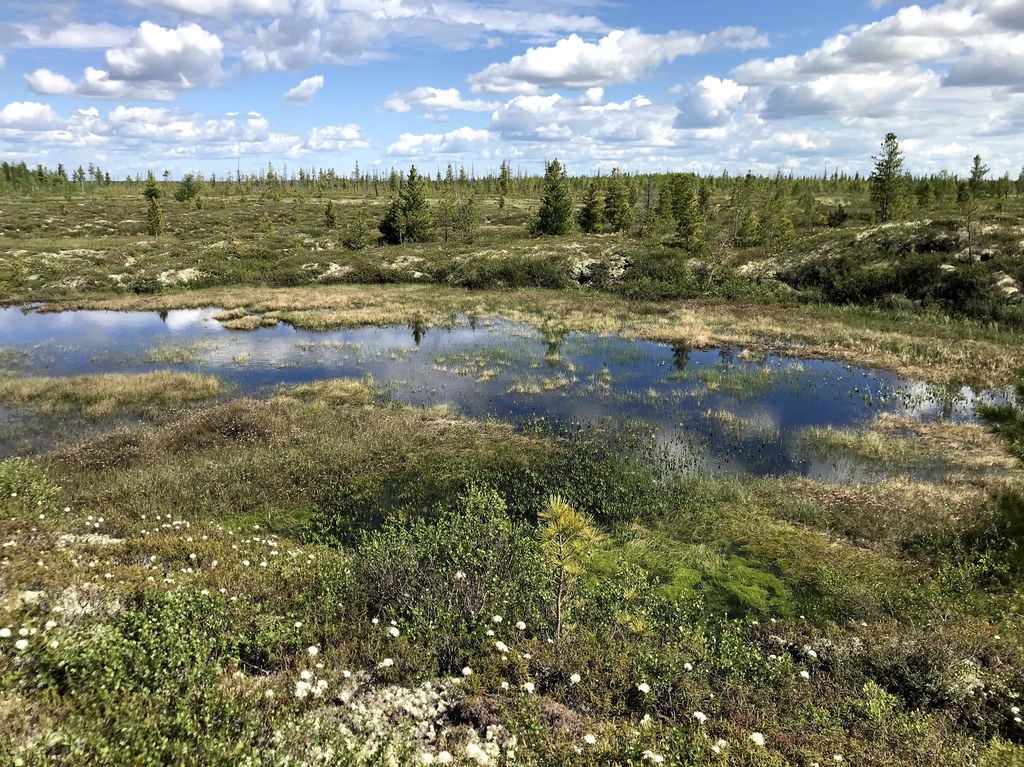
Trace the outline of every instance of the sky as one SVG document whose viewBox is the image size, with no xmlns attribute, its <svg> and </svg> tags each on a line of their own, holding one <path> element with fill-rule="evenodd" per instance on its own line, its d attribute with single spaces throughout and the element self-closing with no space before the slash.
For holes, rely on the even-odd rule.
<svg viewBox="0 0 1024 767">
<path fill-rule="evenodd" d="M 996 175 L 1018 176 L 1024 161 L 1024 0 L 952 0 L 914 4 L 890 0 L 642 0 L 5 0 L 0 6 L 0 160 L 73 168 L 94 162 L 117 178 L 153 170 L 159 174 L 256 172 L 272 163 L 277 172 L 332 168 L 340 172 L 417 168 L 431 174 L 450 163 L 478 176 L 494 172 L 507 159 L 515 172 L 541 173 L 547 160 L 558 158 L 573 176 L 611 170 L 784 173 L 868 172 L 887 132 L 897 134 L 909 173 L 967 173 L 977 153 Z"/>
</svg>

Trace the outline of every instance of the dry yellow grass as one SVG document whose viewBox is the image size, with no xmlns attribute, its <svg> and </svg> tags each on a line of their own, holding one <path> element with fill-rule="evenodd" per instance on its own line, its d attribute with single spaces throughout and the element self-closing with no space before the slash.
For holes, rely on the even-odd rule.
<svg viewBox="0 0 1024 767">
<path fill-rule="evenodd" d="M 227 391 L 224 385 L 217 377 L 193 373 L 160 371 L 140 374 L 108 374 L 67 377 L 33 377 L 0 379 L 0 402 L 10 405 L 35 407 L 48 412 L 62 412 L 78 407 L 87 417 L 100 417 L 123 411 L 141 413 L 177 408 L 190 403 L 214 398 Z"/>
</svg>

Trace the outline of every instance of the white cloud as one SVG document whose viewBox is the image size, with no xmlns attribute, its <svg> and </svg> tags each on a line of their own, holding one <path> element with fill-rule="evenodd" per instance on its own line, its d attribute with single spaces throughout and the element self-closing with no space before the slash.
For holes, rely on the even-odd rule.
<svg viewBox="0 0 1024 767">
<path fill-rule="evenodd" d="M 35 93 L 54 95 L 73 95 L 97 98 L 165 101 L 172 100 L 179 92 L 213 84 L 222 76 L 223 45 L 218 37 L 195 24 L 184 24 L 175 29 L 166 29 L 150 22 L 142 22 L 125 45 L 109 49 L 105 53 L 106 69 L 87 67 L 78 82 L 45 68 L 26 74 L 25 79 Z"/>
<path fill-rule="evenodd" d="M 0 69 L 3 69 L 5 66 L 5 58 L 1 53 L 0 55 Z"/>
<path fill-rule="evenodd" d="M 725 48 L 748 49 L 767 45 L 767 39 L 751 27 L 730 27 L 706 34 L 678 31 L 657 35 L 645 34 L 636 29 L 615 30 L 594 43 L 586 42 L 575 33 L 551 46 L 531 48 L 506 62 L 493 64 L 467 78 L 474 91 L 501 93 L 536 94 L 549 89 L 584 89 L 590 87 L 632 82 L 642 77 L 656 67 L 682 56 L 690 56 Z"/>
<path fill-rule="evenodd" d="M 594 33 L 606 28 L 596 17 L 500 8 L 462 0 L 433 3 L 392 0 L 297 0 L 289 13 L 278 16 L 240 39 L 242 64 L 250 71 L 292 71 L 323 63 L 361 63 L 385 58 L 395 44 L 405 40 L 422 40 L 449 49 L 465 49 L 475 45 L 494 47 L 504 42 L 496 33 L 546 38 L 569 31 Z M 161 2 L 192 3 L 201 0 L 161 0 Z"/>
<path fill-rule="evenodd" d="M 106 61 L 111 78 L 118 80 L 173 83 L 182 90 L 216 82 L 222 74 L 220 66 L 223 55 L 223 45 L 218 36 L 193 23 L 181 25 L 175 29 L 166 29 L 150 22 L 142 22 L 127 45 L 107 50 Z"/>
<path fill-rule="evenodd" d="M 191 16 L 198 16 L 232 18 L 241 15 L 266 16 L 286 15 L 291 12 L 295 3 L 291 0 L 128 0 L 131 4 L 144 8 L 163 7 Z"/>
<path fill-rule="evenodd" d="M 37 48 L 82 49 L 106 48 L 125 44 L 131 39 L 132 29 L 107 23 L 91 24 L 71 22 L 60 26 L 46 27 L 35 24 L 14 24 L 9 26 L 16 37 L 11 43 L 14 47 Z"/>
<path fill-rule="evenodd" d="M 499 103 L 485 101 L 477 99 L 464 99 L 457 88 L 442 89 L 429 86 L 424 86 L 405 93 L 395 93 L 390 95 L 381 107 L 382 111 L 407 112 L 414 109 L 431 110 L 493 111 Z"/>
<path fill-rule="evenodd" d="M 749 87 L 741 85 L 730 79 L 722 79 L 712 76 L 706 76 L 690 88 L 688 92 L 678 104 L 679 112 L 674 125 L 679 128 L 710 128 L 726 124 L 740 107 L 749 91 Z"/>
<path fill-rule="evenodd" d="M 283 94 L 283 99 L 300 103 L 306 103 L 310 102 L 319 90 L 323 87 L 324 79 L 323 75 L 318 75 L 304 79 L 297 85 Z"/>
<path fill-rule="evenodd" d="M 387 154 L 392 155 L 412 157 L 462 154 L 477 149 L 489 142 L 492 137 L 490 131 L 473 129 L 468 127 L 462 127 L 443 134 L 418 134 L 404 133 L 393 143 L 387 147 Z"/>
<path fill-rule="evenodd" d="M 38 102 L 13 102 L 6 105 L 0 112 L 0 127 L 32 131 L 46 129 L 52 127 L 58 123 L 58 117 L 50 105 Z"/>
<path fill-rule="evenodd" d="M 369 143 L 366 139 L 360 126 L 353 124 L 348 124 L 343 126 L 325 126 L 321 128 L 313 128 L 309 133 L 305 143 L 308 149 L 316 151 L 338 151 L 355 148 L 369 148 Z"/>
</svg>

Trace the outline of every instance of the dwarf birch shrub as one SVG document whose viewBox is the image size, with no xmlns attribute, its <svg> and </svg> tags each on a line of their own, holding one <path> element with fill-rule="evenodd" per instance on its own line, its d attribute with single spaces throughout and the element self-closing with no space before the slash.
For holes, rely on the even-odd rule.
<svg viewBox="0 0 1024 767">
<path fill-rule="evenodd" d="M 482 640 L 491 616 L 502 615 L 536 626 L 540 623 L 541 609 L 547 588 L 543 561 L 529 525 L 513 521 L 501 496 L 493 488 L 472 484 L 458 504 L 437 513 L 433 519 L 398 516 L 387 519 L 379 530 L 365 533 L 359 548 L 357 581 L 362 584 L 368 613 L 396 619 L 410 635 L 432 644 L 439 669 L 447 673 L 458 672 L 472 646 Z"/>
</svg>

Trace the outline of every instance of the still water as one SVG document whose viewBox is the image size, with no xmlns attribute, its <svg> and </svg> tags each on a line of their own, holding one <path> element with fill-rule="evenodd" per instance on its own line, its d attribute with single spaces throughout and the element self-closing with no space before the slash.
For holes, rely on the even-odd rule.
<svg viewBox="0 0 1024 767">
<path fill-rule="evenodd" d="M 799 434 L 811 426 L 847 427 L 867 423 L 881 411 L 921 419 L 972 420 L 976 400 L 1000 400 L 1003 395 L 977 394 L 968 389 L 942 390 L 889 373 L 830 361 L 749 355 L 740 349 L 692 350 L 684 346 L 581 333 L 556 334 L 498 319 L 461 320 L 450 328 L 370 327 L 322 332 L 297 330 L 284 324 L 251 331 L 229 331 L 212 318 L 218 308 L 156 312 L 83 311 L 45 314 L 0 308 L 0 374 L 61 376 L 162 370 L 195 371 L 219 376 L 233 388 L 230 396 L 265 396 L 278 386 L 339 377 L 371 377 L 393 400 L 415 405 L 446 404 L 464 415 L 515 422 L 544 418 L 567 424 L 617 424 L 650 432 L 688 471 L 745 472 L 762 476 L 795 473 L 831 481 L 870 479 L 882 471 L 850 457 L 820 456 Z M 0 405 L 0 457 L 35 452 L 97 428 L 73 417 L 48 415 Z"/>
</svg>

